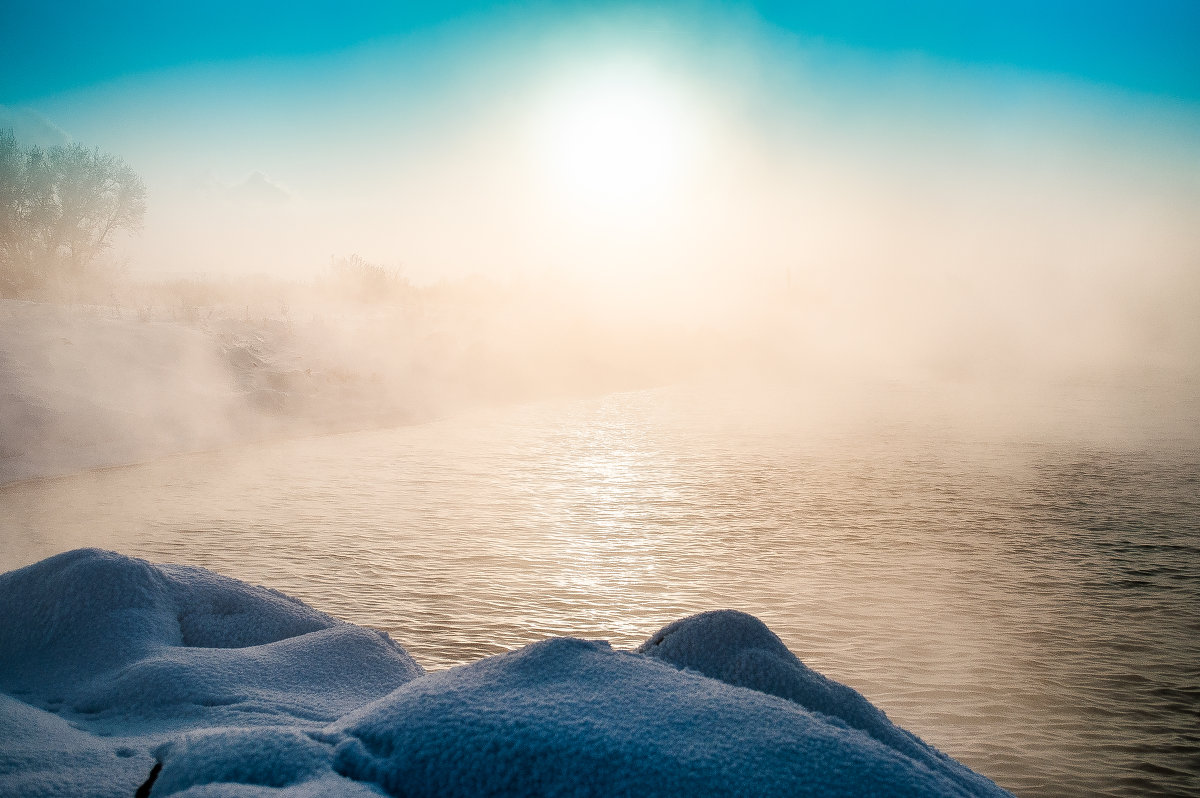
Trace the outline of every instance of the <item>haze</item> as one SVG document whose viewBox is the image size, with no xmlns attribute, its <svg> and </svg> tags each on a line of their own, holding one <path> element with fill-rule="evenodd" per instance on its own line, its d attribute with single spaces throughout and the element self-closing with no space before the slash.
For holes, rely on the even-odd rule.
<svg viewBox="0 0 1200 798">
<path fill-rule="evenodd" d="M 247 778 L 295 792 L 375 790 L 363 772 L 394 793 L 533 783 L 550 772 L 587 793 L 646 772 L 646 790 L 730 791 L 708 765 L 776 761 L 806 775 L 775 792 L 861 791 L 928 744 L 1020 796 L 1188 795 L 1200 781 L 1196 730 L 1200 600 L 1200 3 L 1190 0 L 671 2 L 203 2 L 5 2 L 0 7 L 0 729 L 0 793 L 60 794 L 79 785 L 125 797 L 186 787 L 233 795 Z M 408 721 L 444 701 L 470 711 L 437 719 L 483 735 L 459 750 Z M 724 738 L 718 715 L 770 733 L 747 744 Z M 932 778 L 953 764 L 931 751 L 912 766 Z M 854 756 L 809 770 L 844 735 Z M 525 684 L 527 704 L 502 691 L 460 689 L 471 684 Z M 418 682 L 368 676 L 387 657 Z M 797 732 L 781 735 L 771 720 L 792 700 Z M 502 705 L 516 713 L 505 733 L 487 719 Z M 728 765 L 756 785 L 762 769 Z"/>
<path fill-rule="evenodd" d="M 37 55 L 13 45 L 37 78 L 8 82 L 0 121 L 25 146 L 77 141 L 123 158 L 146 180 L 148 209 L 141 234 L 117 238 L 103 267 L 121 279 L 99 291 L 102 300 L 149 318 L 275 320 L 310 338 L 286 371 L 313 371 L 320 348 L 343 342 L 320 366 L 415 385 L 396 351 L 435 361 L 428 335 L 443 334 L 474 355 L 455 368 L 455 385 L 472 384 L 471 402 L 657 384 L 697 375 L 760 375 L 813 388 L 832 375 L 1002 387 L 1010 393 L 1078 383 L 1117 403 L 1131 392 L 1177 407 L 1194 408 L 1200 348 L 1200 89 L 1184 78 L 1186 58 L 1159 12 L 1105 59 L 1097 55 L 1117 28 L 1097 27 L 1060 52 L 1007 31 L 1022 57 L 984 47 L 972 57 L 933 25 L 853 30 L 832 10 L 796 21 L 778 9 L 706 5 L 648 8 L 483 10 L 394 19 L 374 36 L 332 28 L 325 42 L 310 8 L 256 49 L 240 34 L 173 55 L 161 13 L 118 31 L 120 20 L 89 12 L 114 40 L 112 52 L 88 68 L 67 58 L 72 31 Z M 390 282 L 387 321 L 374 311 L 371 335 L 345 320 L 347 295 L 372 289 L 335 284 L 350 263 Z M 580 376 L 593 360 L 613 369 L 612 379 Z M 70 302 L 100 302 L 94 289 L 68 296 Z M 221 21 L 215 12 L 194 21 L 202 30 Z M 145 48 L 116 57 L 117 46 Z"/>
</svg>

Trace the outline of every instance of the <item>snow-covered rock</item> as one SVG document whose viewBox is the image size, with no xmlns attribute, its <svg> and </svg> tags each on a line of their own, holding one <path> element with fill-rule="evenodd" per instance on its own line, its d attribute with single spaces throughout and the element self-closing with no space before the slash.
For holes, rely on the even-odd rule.
<svg viewBox="0 0 1200 798">
<path fill-rule="evenodd" d="M 155 565 L 100 550 L 78 550 L 0 576 L 0 795 L 87 795 L 214 796 L 677 795 L 982 796 L 1008 793 L 893 725 L 861 695 L 806 668 L 757 618 L 727 611 L 694 616 L 668 626 L 636 652 L 613 651 L 606 642 L 559 638 L 429 675 L 385 635 L 338 621 L 286 596 L 195 568 Z"/>
<path fill-rule="evenodd" d="M 718 610 L 695 615 L 671 623 L 653 635 L 637 651 L 643 654 L 733 685 L 744 687 L 789 700 L 810 711 L 836 719 L 910 758 L 946 775 L 969 790 L 986 790 L 990 782 L 889 721 L 884 713 L 854 689 L 826 677 L 803 664 L 762 621 L 745 613 L 729 610 Z"/>
<path fill-rule="evenodd" d="M 157 565 L 94 548 L 64 553 L 0 577 L 0 689 L 33 704 L 55 704 L 86 719 L 88 726 L 114 732 L 303 721 L 316 724 L 331 721 L 424 672 L 418 664 L 384 634 L 340 621 L 283 594 L 189 566 Z"/>
</svg>

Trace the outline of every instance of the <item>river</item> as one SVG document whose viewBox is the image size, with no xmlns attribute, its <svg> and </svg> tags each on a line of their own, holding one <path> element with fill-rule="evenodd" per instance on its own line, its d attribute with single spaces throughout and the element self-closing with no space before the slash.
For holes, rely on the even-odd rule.
<svg viewBox="0 0 1200 798">
<path fill-rule="evenodd" d="M 555 634 L 608 639 L 617 647 L 634 647 L 668 621 L 702 610 L 731 607 L 759 615 L 807 665 L 860 690 L 898 723 L 1020 795 L 1185 795 L 1200 787 L 1200 454 L 1169 432 L 1119 434 L 1125 416 L 1111 414 L 1109 434 L 1095 434 L 1096 414 L 1065 413 L 1076 425 L 1004 423 L 1003 401 L 986 424 L 913 393 L 889 397 L 886 413 L 866 398 L 802 403 L 787 391 L 749 402 L 694 389 L 659 389 L 480 411 L 423 425 L 259 444 L 0 488 L 5 545 L 0 564 L 4 571 L 77 546 L 100 546 L 158 561 L 195 564 L 286 592 L 341 618 L 386 630 L 428 668 L 445 668 Z"/>
</svg>

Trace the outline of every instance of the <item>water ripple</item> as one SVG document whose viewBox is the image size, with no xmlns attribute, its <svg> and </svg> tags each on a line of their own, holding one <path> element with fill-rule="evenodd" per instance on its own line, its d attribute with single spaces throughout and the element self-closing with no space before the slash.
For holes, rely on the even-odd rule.
<svg viewBox="0 0 1200 798">
<path fill-rule="evenodd" d="M 598 637 L 632 648 L 667 621 L 708 608 L 735 607 L 761 616 L 808 664 L 861 690 L 895 720 L 1021 795 L 1183 795 L 1200 791 L 1200 506 L 1196 500 L 1200 463 L 1193 454 L 1167 448 L 1119 449 L 958 433 L 935 424 L 883 424 L 867 429 L 831 429 L 717 412 L 700 400 L 653 391 L 521 407 L 421 426 L 248 447 L 0 490 L 6 525 L 6 569 L 79 545 L 102 545 L 159 561 L 192 563 L 285 591 L 342 618 L 386 630 L 429 668 L 446 668 L 556 634 Z"/>
</svg>

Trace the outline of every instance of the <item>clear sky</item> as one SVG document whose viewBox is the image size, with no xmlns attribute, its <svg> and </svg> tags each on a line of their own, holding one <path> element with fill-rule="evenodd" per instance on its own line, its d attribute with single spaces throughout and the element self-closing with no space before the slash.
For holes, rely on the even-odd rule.
<svg viewBox="0 0 1200 798">
<path fill-rule="evenodd" d="M 128 75 L 184 65 L 262 57 L 301 57 L 333 52 L 372 41 L 425 34 L 446 23 L 501 14 L 531 18 L 554 18 L 604 7 L 599 3 L 504 3 L 449 0 L 433 3 L 349 2 L 244 2 L 217 0 L 201 3 L 124 2 L 37 2 L 8 0 L 0 13 L 0 47 L 6 63 L 0 79 L 0 101 L 11 104 Z M 1128 89 L 1200 101 L 1200 4 L 1190 0 L 1009 0 L 1001 3 L 966 0 L 914 0 L 910 2 L 844 2 L 840 0 L 743 4 L 671 3 L 654 6 L 687 19 L 739 8 L 798 36 L 870 51 L 920 53 L 965 64 L 1000 65 L 1069 76 Z M 632 4 L 606 4 L 615 8 L 634 8 Z"/>
<path fill-rule="evenodd" d="M 1064 241 L 1095 241 L 1096 251 L 1067 261 L 1132 264 L 1136 247 L 1181 260 L 1200 172 L 1200 4 L 1190 0 L 849 3 L 482 3 L 29 2 L 9 0 L 0 7 L 0 122 L 28 143 L 81 142 L 120 155 L 145 177 L 150 197 L 145 232 L 122 251 L 135 271 L 315 273 L 332 257 L 357 253 L 427 279 L 477 271 L 496 275 L 562 273 L 600 280 L 651 272 L 671 281 L 755 284 L 797 270 L 813 282 L 842 279 L 831 264 L 893 264 L 892 274 L 957 262 L 968 252 L 980 275 L 1036 252 L 1063 260 Z"/>
</svg>

